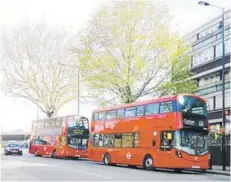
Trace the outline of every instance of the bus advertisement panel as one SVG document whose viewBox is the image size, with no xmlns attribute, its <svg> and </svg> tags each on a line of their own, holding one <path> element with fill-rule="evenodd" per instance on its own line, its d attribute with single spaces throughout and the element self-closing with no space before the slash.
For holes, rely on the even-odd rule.
<svg viewBox="0 0 231 182">
<path fill-rule="evenodd" d="M 90 140 L 88 150 L 88 159 L 94 161 L 100 161 L 106 164 L 124 164 L 132 166 L 142 166 L 148 170 L 159 168 L 170 168 L 180 172 L 183 169 L 199 169 L 204 171 L 209 168 L 210 154 L 209 156 L 207 143 L 208 137 L 208 125 L 206 101 L 198 96 L 186 94 L 182 95 L 171 96 L 139 102 L 103 109 L 95 110 L 92 117 Z"/>
<path fill-rule="evenodd" d="M 70 115 L 72 116 L 68 116 L 37 120 L 32 122 L 32 126 L 30 142 L 29 153 L 38 156 L 46 155 L 52 157 L 80 157 L 87 158 L 87 152 L 89 133 L 89 122 L 87 118 L 78 116 Z"/>
</svg>

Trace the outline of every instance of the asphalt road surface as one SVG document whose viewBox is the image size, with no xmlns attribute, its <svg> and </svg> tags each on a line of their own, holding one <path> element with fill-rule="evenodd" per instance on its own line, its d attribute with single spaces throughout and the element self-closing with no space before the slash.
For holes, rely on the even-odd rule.
<svg viewBox="0 0 231 182">
<path fill-rule="evenodd" d="M 35 157 L 25 152 L 23 156 L 3 156 L 1 153 L 1 180 L 4 181 L 229 181 L 231 177 L 226 176 L 187 171 L 184 171 L 178 174 L 171 171 L 164 170 L 150 171 L 146 171 L 142 169 L 135 169 L 122 166 L 106 166 L 100 163 L 93 163 L 89 161 L 85 160 L 61 159 L 56 159 L 41 157 Z"/>
</svg>

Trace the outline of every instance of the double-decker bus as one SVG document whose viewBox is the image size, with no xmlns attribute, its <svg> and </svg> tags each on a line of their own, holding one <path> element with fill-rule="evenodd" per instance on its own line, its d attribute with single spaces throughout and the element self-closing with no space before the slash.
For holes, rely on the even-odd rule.
<svg viewBox="0 0 231 182">
<path fill-rule="evenodd" d="M 156 168 L 164 168 L 173 169 L 178 172 L 184 169 L 199 169 L 203 171 L 209 168 L 210 158 L 208 151 L 207 139 L 209 127 L 208 125 L 206 101 L 202 98 L 198 96 L 186 94 L 170 96 L 127 104 L 108 108 L 95 110 L 92 117 L 90 139 L 88 149 L 88 160 L 104 162 L 106 165 L 119 164 L 125 164 L 129 166 L 142 166 L 149 171 Z"/>
<path fill-rule="evenodd" d="M 80 116 L 70 115 L 68 116 L 51 118 L 47 119 L 43 119 L 37 120 L 32 122 L 31 136 L 30 141 L 29 153 L 39 157 L 44 155 L 56 158 L 57 157 L 66 157 L 87 158 L 87 152 L 89 133 L 89 122 L 87 118 Z"/>
</svg>

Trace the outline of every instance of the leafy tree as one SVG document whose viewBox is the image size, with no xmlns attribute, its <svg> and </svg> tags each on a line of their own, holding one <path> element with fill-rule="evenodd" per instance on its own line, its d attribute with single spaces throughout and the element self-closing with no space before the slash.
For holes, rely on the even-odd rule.
<svg viewBox="0 0 231 182">
<path fill-rule="evenodd" d="M 175 33 L 171 33 L 169 27 L 169 17 L 167 8 L 162 4 L 154 2 L 142 1 L 119 1 L 114 3 L 110 6 L 104 7 L 97 11 L 95 15 L 89 23 L 87 27 L 80 32 L 80 37 L 77 44 L 76 51 L 80 62 L 82 75 L 85 82 L 90 89 L 98 98 L 102 104 L 130 103 L 142 97 L 153 95 L 157 96 L 169 93 L 174 85 L 174 94 L 182 91 L 189 92 L 194 88 L 195 81 L 182 82 L 182 80 L 190 75 L 189 69 L 190 61 L 189 57 L 185 53 L 188 49 L 181 39 Z"/>
<path fill-rule="evenodd" d="M 77 67 L 67 65 L 73 65 L 73 62 L 76 61 L 76 56 L 73 52 L 73 36 L 69 34 L 61 27 L 54 27 L 48 26 L 44 21 L 33 25 L 28 24 L 20 26 L 7 28 L 6 25 L 2 32 L 1 40 L 2 46 L 1 45 L 2 58 L 1 71 L 3 78 L 2 88 L 5 93 L 11 96 L 21 97 L 31 101 L 39 107 L 49 118 L 53 115 L 66 103 L 76 98 L 77 88 Z"/>
</svg>

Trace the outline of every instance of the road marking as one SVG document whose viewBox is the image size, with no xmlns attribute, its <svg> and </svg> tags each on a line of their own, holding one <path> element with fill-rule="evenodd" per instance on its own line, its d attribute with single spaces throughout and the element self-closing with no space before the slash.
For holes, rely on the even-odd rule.
<svg viewBox="0 0 231 182">
<path fill-rule="evenodd" d="M 76 170 L 76 172 L 80 172 L 81 173 L 95 176 L 104 178 L 108 179 L 112 179 L 112 177 L 98 174 L 84 171 L 82 170 Z"/>
</svg>

